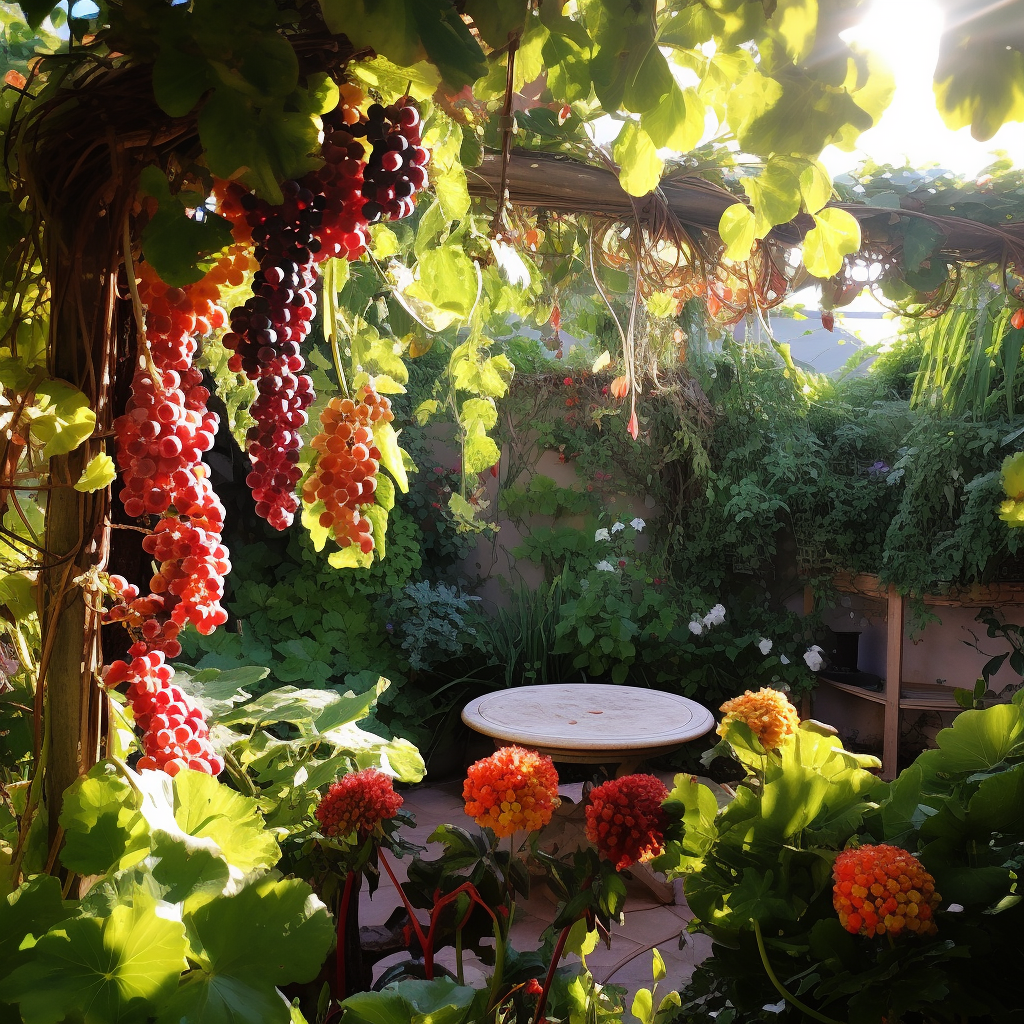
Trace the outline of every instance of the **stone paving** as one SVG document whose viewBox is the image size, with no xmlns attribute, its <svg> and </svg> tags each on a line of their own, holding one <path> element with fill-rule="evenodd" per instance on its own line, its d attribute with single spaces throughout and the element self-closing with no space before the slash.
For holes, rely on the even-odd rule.
<svg viewBox="0 0 1024 1024">
<path fill-rule="evenodd" d="M 659 948 L 669 973 L 661 991 L 684 984 L 697 964 L 710 954 L 710 940 L 702 935 L 687 935 L 685 929 L 691 915 L 683 900 L 680 882 L 674 884 L 675 903 L 665 906 L 641 881 L 628 883 L 623 925 L 612 926 L 611 948 L 600 944 L 587 960 L 597 982 L 623 985 L 628 991 L 626 1006 L 630 1006 L 632 993 L 651 984 L 651 949 Z M 477 828 L 464 814 L 460 781 L 438 785 L 420 785 L 404 791 L 405 807 L 415 815 L 418 827 L 405 833 L 411 841 L 428 847 L 423 856 L 429 860 L 441 852 L 438 844 L 427 845 L 426 839 L 440 823 L 453 823 L 472 828 Z M 555 917 L 556 899 L 545 884 L 534 885 L 529 901 L 519 900 L 510 940 L 519 951 L 539 948 L 541 935 Z M 360 906 L 360 923 L 365 926 L 382 925 L 401 902 L 389 881 L 385 877 L 371 900 L 364 889 Z M 468 984 L 482 983 L 483 972 L 470 953 L 465 959 L 465 977 Z M 583 784 L 562 785 L 561 795 L 579 803 Z M 380 962 L 374 970 L 375 980 L 386 967 L 405 959 L 406 954 L 396 954 Z M 454 951 L 449 948 L 438 953 L 437 961 L 454 971 Z M 390 858 L 399 880 L 405 880 L 405 862 Z M 668 786 L 672 775 L 659 773 Z M 685 934 L 685 945 L 680 949 L 680 936 Z"/>
</svg>

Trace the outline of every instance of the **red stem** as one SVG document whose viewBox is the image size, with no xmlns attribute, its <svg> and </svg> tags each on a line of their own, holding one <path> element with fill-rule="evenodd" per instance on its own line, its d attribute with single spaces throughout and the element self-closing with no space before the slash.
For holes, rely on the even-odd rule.
<svg viewBox="0 0 1024 1024">
<path fill-rule="evenodd" d="M 424 951 L 425 961 L 425 971 L 427 980 L 433 980 L 432 967 L 432 955 L 430 959 L 430 968 L 427 970 L 427 938 L 424 934 L 413 908 L 390 866 L 382 848 L 378 850 L 379 861 L 384 867 L 406 909 L 417 937 Z"/>
<path fill-rule="evenodd" d="M 574 921 L 564 927 L 557 941 L 541 993 L 538 998 L 533 1024 L 539 1024 L 543 1016 L 549 990 L 551 985 L 566 942 L 571 929 L 576 922 Z"/>
<path fill-rule="evenodd" d="M 336 975 L 335 998 L 339 1003 L 347 996 L 346 981 L 345 946 L 345 933 L 347 929 L 348 912 L 357 872 L 349 871 L 347 875 L 339 912 L 337 924 Z"/>
</svg>

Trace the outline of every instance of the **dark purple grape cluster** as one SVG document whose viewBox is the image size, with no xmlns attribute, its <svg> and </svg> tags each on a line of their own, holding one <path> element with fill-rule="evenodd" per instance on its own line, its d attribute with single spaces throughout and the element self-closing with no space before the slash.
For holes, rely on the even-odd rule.
<svg viewBox="0 0 1024 1024">
<path fill-rule="evenodd" d="M 367 222 L 372 224 L 382 220 L 397 220 L 410 215 L 415 208 L 414 195 L 427 185 L 426 166 L 430 153 L 422 145 L 420 112 L 407 96 L 395 103 L 386 107 L 376 102 L 368 108 L 365 123 L 351 125 L 348 130 L 354 136 L 366 138 L 372 149 L 363 172 L 362 196 L 366 200 L 361 210 Z"/>
<path fill-rule="evenodd" d="M 253 279 L 253 296 L 230 313 L 230 332 L 224 336 L 224 344 L 234 352 L 228 366 L 257 382 L 258 396 L 250 411 L 257 423 L 247 433 L 247 448 L 254 467 L 246 479 L 254 495 L 257 513 L 278 530 L 290 526 L 299 503 L 294 491 L 302 473 L 297 464 L 301 445 L 300 428 L 307 422 L 306 409 L 314 402 L 311 377 L 301 373 L 305 364 L 299 346 L 309 333 L 317 306 L 313 288 L 318 277 L 313 260 L 321 245 L 317 237 L 325 199 L 295 180 L 283 184 L 284 203 L 274 207 L 247 192 L 240 198 L 255 245 L 254 254 L 260 266 Z"/>
</svg>

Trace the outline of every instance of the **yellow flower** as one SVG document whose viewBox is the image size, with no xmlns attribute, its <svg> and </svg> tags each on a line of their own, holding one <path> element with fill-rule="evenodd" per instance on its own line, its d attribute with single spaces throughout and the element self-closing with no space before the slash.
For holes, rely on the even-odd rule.
<svg viewBox="0 0 1024 1024">
<path fill-rule="evenodd" d="M 719 708 L 725 715 L 717 730 L 719 735 L 727 738 L 729 726 L 736 721 L 744 722 L 758 739 L 765 750 L 776 749 L 784 738 L 793 734 L 800 721 L 797 711 L 783 693 L 766 687 L 755 693 L 748 690 L 743 695 L 727 701 Z"/>
</svg>

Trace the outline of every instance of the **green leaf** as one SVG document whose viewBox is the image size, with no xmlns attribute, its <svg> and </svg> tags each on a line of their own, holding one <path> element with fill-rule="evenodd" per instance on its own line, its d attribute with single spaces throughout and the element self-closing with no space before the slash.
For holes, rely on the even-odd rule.
<svg viewBox="0 0 1024 1024">
<path fill-rule="evenodd" d="M 30 937 L 38 938 L 59 923 L 74 915 L 76 908 L 74 901 L 63 901 L 60 881 L 55 876 L 37 875 L 0 900 L 0 980 L 31 958 L 31 950 L 34 944 Z"/>
<path fill-rule="evenodd" d="M 47 459 L 71 452 L 92 434 L 95 428 L 96 417 L 86 396 L 72 385 L 60 380 L 47 380 L 37 385 L 35 391 L 37 414 L 31 419 L 30 432 L 35 440 L 43 444 L 42 458 Z"/>
<path fill-rule="evenodd" d="M 228 863 L 246 872 L 259 868 L 272 868 L 281 854 L 276 839 L 266 828 L 256 800 L 243 796 L 204 773 L 185 769 L 173 778 L 175 820 L 182 830 L 193 837 L 211 839 L 217 844 Z"/>
<path fill-rule="evenodd" d="M 467 0 L 465 11 L 473 20 L 483 39 L 493 48 L 499 48 L 508 43 L 511 34 L 521 32 L 525 24 L 527 11 L 527 0 Z"/>
<path fill-rule="evenodd" d="M 803 245 L 803 262 L 813 276 L 824 279 L 836 274 L 842 269 L 844 256 L 857 251 L 862 243 L 859 223 L 849 212 L 835 208 L 827 208 L 812 216 L 816 225 L 806 234 Z"/>
<path fill-rule="evenodd" d="M 631 1013 L 642 1022 L 640 1024 L 652 1024 L 654 1013 L 652 991 L 642 988 L 637 990 L 632 1003 L 631 1009 Z"/>
<path fill-rule="evenodd" d="M 22 573 L 13 573 L 0 577 L 0 605 L 7 607 L 17 621 L 23 620 L 37 614 L 37 603 L 35 597 L 35 583 Z"/>
<path fill-rule="evenodd" d="M 742 183 L 745 191 L 750 198 L 755 214 L 755 235 L 762 239 L 773 226 L 789 222 L 799 212 L 801 203 L 801 190 L 799 176 L 779 161 L 771 159 L 761 174 L 756 178 L 743 178 Z"/>
<path fill-rule="evenodd" d="M 362 992 L 349 997 L 342 1002 L 345 1021 L 349 1024 L 455 1024 L 484 1019 L 480 1011 L 486 1007 L 486 991 L 459 985 L 450 978 L 438 978 L 433 981 L 405 980 L 388 986 L 380 992 Z M 480 1008 L 481 996 L 485 1005 Z"/>
<path fill-rule="evenodd" d="M 832 193 L 832 180 L 827 170 L 818 160 L 808 161 L 799 174 L 800 195 L 806 212 L 812 214 L 817 213 L 830 200 Z"/>
<path fill-rule="evenodd" d="M 279 881 L 267 876 L 246 885 L 238 894 L 209 901 L 183 917 L 191 956 L 199 967 L 187 975 L 159 1017 L 160 1024 L 286 1024 L 290 1021 L 289 1008 L 275 987 L 291 983 L 312 981 L 317 975 L 335 936 L 329 913 L 305 882 L 297 879 Z"/>
<path fill-rule="evenodd" d="M 216 84 L 216 77 L 208 62 L 192 53 L 187 54 L 175 45 L 169 43 L 161 46 L 153 66 L 153 84 L 154 96 L 161 109 L 172 117 L 184 117 L 193 110 L 204 93 Z"/>
<path fill-rule="evenodd" d="M 655 983 L 664 980 L 667 976 L 667 969 L 663 958 L 659 951 L 656 947 L 652 952 L 653 961 L 652 964 L 652 976 Z"/>
<path fill-rule="evenodd" d="M 65 792 L 59 821 L 65 832 L 65 842 L 60 854 L 61 861 L 68 869 L 85 876 L 105 874 L 110 869 L 120 870 L 140 861 L 148 854 L 150 847 L 149 829 L 139 808 L 136 795 L 128 784 L 109 764 L 101 762 L 79 779 Z"/>
<path fill-rule="evenodd" d="M 378 474 L 375 495 L 376 502 L 387 511 L 391 511 L 395 505 L 396 491 L 395 486 L 390 477 L 385 474 Z"/>
<path fill-rule="evenodd" d="M 940 730 L 935 739 L 938 749 L 928 750 L 920 754 L 916 762 L 925 774 L 926 783 L 942 775 L 961 775 L 989 771 L 1010 756 L 1018 756 L 1024 752 L 1024 708 L 1015 704 L 1004 704 L 981 710 L 967 710 L 958 715 L 951 728 Z"/>
<path fill-rule="evenodd" d="M 391 424 L 381 421 L 374 425 L 373 433 L 375 445 L 381 453 L 380 463 L 392 476 L 400 491 L 405 494 L 408 490 L 408 479 L 401 450 L 398 443 L 398 435 Z"/>
<path fill-rule="evenodd" d="M 47 0 L 21 0 L 18 4 L 24 15 L 30 29 L 34 31 L 38 29 L 46 18 L 58 6 Z"/>
<path fill-rule="evenodd" d="M 232 56 L 243 79 L 251 85 L 261 97 L 285 98 L 298 86 L 299 64 L 295 50 L 291 43 L 276 31 L 263 31 L 251 36 L 235 48 Z"/>
<path fill-rule="evenodd" d="M 988 141 L 1006 121 L 1024 121 L 1024 54 L 997 39 L 989 40 L 982 36 L 977 39 L 966 38 L 955 48 L 944 38 L 935 74 L 934 89 L 938 109 L 947 127 L 955 131 L 970 124 L 972 137 L 980 141 Z"/>
<path fill-rule="evenodd" d="M 783 43 L 787 55 L 795 64 L 804 61 L 809 54 L 814 42 L 818 19 L 818 0 L 779 0 L 769 23 L 771 30 Z"/>
<path fill-rule="evenodd" d="M 277 205 L 284 200 L 278 182 L 299 177 L 319 166 L 319 120 L 303 113 L 285 111 L 283 102 L 279 101 L 258 108 L 247 96 L 227 88 L 218 88 L 205 103 L 198 118 L 199 133 L 208 166 L 215 175 L 227 179 L 238 176 L 270 203 Z"/>
<path fill-rule="evenodd" d="M 332 32 L 345 34 L 357 49 L 368 46 L 400 66 L 412 65 L 426 57 L 435 65 L 446 83 L 456 92 L 486 74 L 486 56 L 449 0 L 320 0 L 325 20 Z"/>
<path fill-rule="evenodd" d="M 413 414 L 417 425 L 422 427 L 429 421 L 430 417 L 436 414 L 440 408 L 440 404 L 437 400 L 431 399 L 427 399 L 420 403 L 415 409 Z M 1021 491 L 1024 492 L 1024 487 Z"/>
<path fill-rule="evenodd" d="M 387 525 L 388 521 L 388 511 L 378 504 L 362 507 L 361 514 L 371 523 L 374 548 L 377 558 L 382 559 L 386 556 Z"/>
<path fill-rule="evenodd" d="M 728 259 L 742 262 L 749 258 L 756 238 L 755 229 L 756 222 L 754 213 L 744 204 L 738 202 L 726 208 L 723 214 L 719 226 L 719 233 L 727 246 L 725 254 Z"/>
<path fill-rule="evenodd" d="M 476 302 L 478 290 L 478 280 L 472 262 L 458 245 L 447 244 L 423 253 L 417 267 L 418 279 L 405 290 L 409 295 L 427 301 L 437 308 L 453 314 L 448 323 L 468 317 Z"/>
<path fill-rule="evenodd" d="M 649 134 L 635 121 L 629 120 L 624 125 L 614 144 L 613 153 L 614 158 L 619 167 L 619 181 L 625 191 L 631 195 L 639 197 L 648 195 L 659 185 L 664 163 L 657 154 L 657 147 Z"/>
<path fill-rule="evenodd" d="M 185 944 L 182 922 L 156 915 L 156 901 L 141 888 L 134 893 L 130 904 L 117 905 L 107 918 L 82 917 L 56 925 L 33 947 L 31 960 L 14 971 L 0 986 L 0 1001 L 18 1003 L 24 1024 L 55 1024 L 66 1019 L 83 1020 L 88 1024 L 143 1024 L 174 991 L 184 964 Z"/>
<path fill-rule="evenodd" d="M 694 88 L 681 89 L 674 81 L 668 92 L 656 106 L 641 114 L 641 126 L 657 148 L 668 148 L 680 153 L 688 152 L 696 147 L 705 132 L 705 106 Z"/>
<path fill-rule="evenodd" d="M 104 453 L 100 453 L 89 462 L 78 481 L 74 484 L 74 489 L 78 491 L 88 493 L 103 489 L 110 485 L 116 477 L 116 469 L 113 458 Z"/>
<path fill-rule="evenodd" d="M 945 241 L 946 235 L 941 227 L 923 218 L 911 217 L 902 221 L 901 228 L 903 239 L 903 262 L 905 272 L 915 273 L 921 270 L 923 264 L 932 257 L 938 254 L 939 249 Z"/>
<path fill-rule="evenodd" d="M 205 270 L 198 265 L 202 259 L 232 244 L 231 226 L 227 219 L 205 210 L 202 221 L 188 215 L 185 197 L 170 195 L 168 182 L 159 168 L 149 167 L 144 170 L 140 178 L 140 191 L 157 199 L 159 203 L 158 211 L 143 229 L 141 237 L 143 255 L 163 281 L 173 287 L 180 287 L 201 280 Z M 201 203 L 201 198 L 192 194 L 191 198 L 194 203 Z"/>
</svg>

